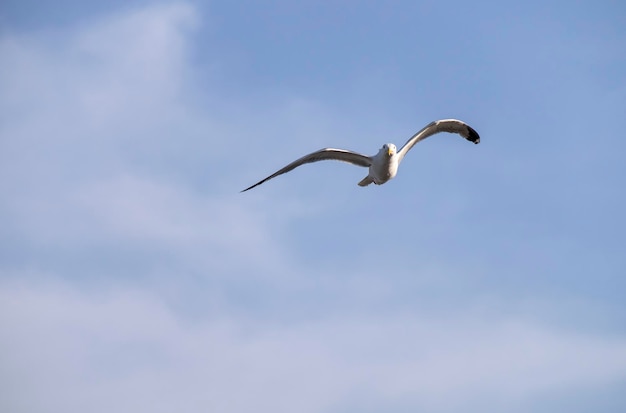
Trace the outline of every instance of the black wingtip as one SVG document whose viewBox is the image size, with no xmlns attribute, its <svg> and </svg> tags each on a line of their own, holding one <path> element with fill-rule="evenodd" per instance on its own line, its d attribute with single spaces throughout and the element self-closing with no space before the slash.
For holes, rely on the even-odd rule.
<svg viewBox="0 0 626 413">
<path fill-rule="evenodd" d="M 478 144 L 480 141 L 480 137 L 478 133 L 472 127 L 468 126 L 467 127 L 469 132 L 468 135 L 467 139 L 475 144 Z"/>
<path fill-rule="evenodd" d="M 240 193 L 242 193 L 254 188 L 258 186 L 268 180 L 266 179 L 263 180 L 247 188 L 240 191 Z"/>
</svg>

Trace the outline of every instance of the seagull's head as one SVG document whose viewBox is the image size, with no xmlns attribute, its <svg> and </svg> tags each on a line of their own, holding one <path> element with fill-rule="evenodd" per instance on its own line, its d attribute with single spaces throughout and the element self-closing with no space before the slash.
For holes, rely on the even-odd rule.
<svg viewBox="0 0 626 413">
<path fill-rule="evenodd" d="M 396 154 L 397 150 L 396 146 L 392 143 L 388 143 L 384 145 L 383 144 L 382 151 L 383 151 L 390 157 Z"/>
</svg>

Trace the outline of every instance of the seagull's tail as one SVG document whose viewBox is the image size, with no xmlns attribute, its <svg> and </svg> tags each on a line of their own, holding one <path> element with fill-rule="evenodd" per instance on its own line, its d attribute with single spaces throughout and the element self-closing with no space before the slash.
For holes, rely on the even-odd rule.
<svg viewBox="0 0 626 413">
<path fill-rule="evenodd" d="M 362 187 L 363 187 L 368 185 L 374 182 L 372 178 L 368 175 L 362 180 L 357 184 Z"/>
</svg>

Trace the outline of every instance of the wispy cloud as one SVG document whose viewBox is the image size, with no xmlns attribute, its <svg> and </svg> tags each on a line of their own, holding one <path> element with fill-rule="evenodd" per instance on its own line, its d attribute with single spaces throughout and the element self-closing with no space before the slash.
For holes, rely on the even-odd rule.
<svg viewBox="0 0 626 413">
<path fill-rule="evenodd" d="M 151 247 L 156 250 L 197 251 L 205 249 L 227 261 L 238 262 L 232 255 L 236 247 L 238 257 L 271 255 L 271 241 L 264 239 L 259 229 L 264 219 L 251 219 L 251 213 L 227 198 L 194 192 L 187 181 L 180 179 L 179 169 L 185 171 L 186 159 L 199 160 L 197 152 L 203 152 L 202 163 L 218 162 L 218 166 L 206 167 L 206 180 L 202 183 L 213 191 L 227 175 L 213 176 L 225 161 L 213 157 L 207 148 L 216 144 L 224 133 L 192 105 L 193 97 L 186 96 L 193 84 L 186 80 L 188 36 L 198 17 L 188 4 L 144 9 L 114 17 L 69 32 L 53 33 L 54 43 L 45 38 L 11 35 L 3 38 L 1 52 L 9 64 L 1 80 L 7 93 L 2 96 L 2 106 L 12 109 L 3 116 L 2 162 L 3 222 L 17 242 L 67 250 L 88 245 L 116 245 L 120 248 Z"/>
<path fill-rule="evenodd" d="M 549 393 L 571 389 L 606 386 L 623 379 L 626 366 L 626 342 L 622 339 L 598 338 L 546 328 L 540 324 L 498 317 L 483 321 L 471 314 L 452 318 L 435 318 L 416 315 L 398 315 L 391 317 L 339 317 L 284 325 L 231 316 L 219 316 L 199 321 L 183 320 L 157 297 L 135 289 L 86 293 L 59 284 L 35 286 L 3 283 L 0 297 L 3 331 L 2 348 L 4 408 L 43 411 L 51 407 L 71 411 L 133 411 L 140 408 L 166 412 L 178 407 L 193 412 L 207 409 L 243 412 L 252 409 L 315 412 L 332 410 L 340 406 L 420 406 L 431 411 L 497 411 L 511 404 L 522 406 Z"/>
</svg>

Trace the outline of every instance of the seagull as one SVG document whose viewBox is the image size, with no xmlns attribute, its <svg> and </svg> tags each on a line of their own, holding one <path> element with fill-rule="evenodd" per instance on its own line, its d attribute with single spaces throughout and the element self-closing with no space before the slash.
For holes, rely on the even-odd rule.
<svg viewBox="0 0 626 413">
<path fill-rule="evenodd" d="M 480 143 L 480 136 L 474 129 L 462 121 L 454 119 L 444 119 L 432 122 L 411 137 L 399 151 L 393 143 L 384 144 L 375 156 L 367 156 L 350 150 L 326 148 L 308 154 L 294 161 L 276 172 L 253 185 L 240 192 L 245 192 L 271 179 L 288 172 L 302 165 L 325 160 L 335 160 L 350 163 L 358 166 L 370 168 L 368 175 L 357 184 L 363 187 L 371 184 L 382 185 L 396 176 L 399 165 L 407 153 L 415 144 L 428 137 L 443 132 L 454 133 L 475 144 Z"/>
</svg>

